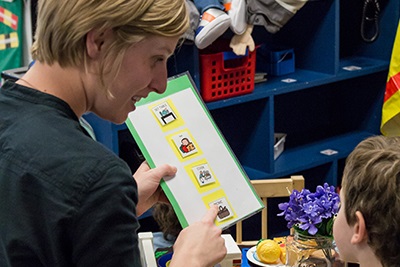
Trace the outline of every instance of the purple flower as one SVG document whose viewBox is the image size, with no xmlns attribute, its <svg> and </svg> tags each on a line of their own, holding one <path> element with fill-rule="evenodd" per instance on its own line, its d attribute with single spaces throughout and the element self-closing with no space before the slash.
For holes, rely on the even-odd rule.
<svg viewBox="0 0 400 267">
<path fill-rule="evenodd" d="M 303 230 L 308 230 L 308 233 L 312 235 L 314 235 L 317 233 L 318 229 L 316 226 L 317 224 L 322 222 L 322 219 L 319 217 L 305 217 L 303 218 L 299 218 L 299 222 L 300 222 L 299 228 Z"/>
<path fill-rule="evenodd" d="M 325 227 L 331 219 L 332 221 L 338 211 L 340 200 L 339 196 L 335 191 L 334 186 L 330 186 L 326 183 L 322 186 L 317 186 L 315 193 L 311 193 L 308 189 L 304 189 L 300 192 L 294 189 L 290 196 L 289 202 L 281 203 L 277 206 L 283 211 L 277 215 L 279 216 L 283 216 L 287 222 L 287 227 L 290 228 L 294 227 L 307 232 L 311 235 L 319 234 L 332 236 L 331 229 Z"/>
</svg>

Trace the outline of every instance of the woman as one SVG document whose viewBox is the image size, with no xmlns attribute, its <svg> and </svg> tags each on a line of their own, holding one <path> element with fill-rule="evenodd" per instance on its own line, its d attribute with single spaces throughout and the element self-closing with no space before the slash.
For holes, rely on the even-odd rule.
<svg viewBox="0 0 400 267">
<path fill-rule="evenodd" d="M 0 266 L 140 266 L 137 231 L 139 225 L 137 217 L 158 201 L 165 198 L 159 186 L 160 178 L 175 175 L 176 167 L 166 165 L 152 169 L 144 162 L 136 172 L 133 179 L 127 164 L 91 138 L 80 125 L 78 120 L 85 112 L 91 112 L 114 123 L 124 123 L 129 112 L 135 110 L 135 103 L 152 92 L 161 93 L 165 91 L 167 78 L 166 61 L 174 51 L 180 37 L 189 26 L 184 0 L 113 0 L 93 1 L 71 0 L 39 0 L 37 29 L 31 53 L 36 62 L 25 75 L 15 83 L 6 82 L 0 92 Z M 221 231 L 213 222 L 218 211 L 211 208 L 202 221 L 192 225 L 181 232 L 174 247 L 174 255 L 170 266 L 211 266 L 220 261 L 226 253 Z"/>
</svg>

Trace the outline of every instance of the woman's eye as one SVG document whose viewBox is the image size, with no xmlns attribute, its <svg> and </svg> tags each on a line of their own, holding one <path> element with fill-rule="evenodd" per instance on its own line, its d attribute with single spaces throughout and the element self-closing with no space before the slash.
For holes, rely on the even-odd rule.
<svg viewBox="0 0 400 267">
<path fill-rule="evenodd" d="M 152 64 L 154 68 L 158 63 L 163 63 L 165 60 L 165 58 L 163 57 L 155 57 L 153 61 L 153 64 Z"/>
<path fill-rule="evenodd" d="M 158 57 L 157 59 L 156 57 L 156 62 L 163 62 L 164 61 L 164 57 Z"/>
</svg>

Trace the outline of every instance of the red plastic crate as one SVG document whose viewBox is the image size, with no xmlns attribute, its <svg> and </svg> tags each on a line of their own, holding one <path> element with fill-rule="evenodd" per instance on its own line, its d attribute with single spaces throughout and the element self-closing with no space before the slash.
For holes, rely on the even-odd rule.
<svg viewBox="0 0 400 267">
<path fill-rule="evenodd" d="M 252 52 L 248 52 L 245 56 L 238 56 L 232 52 L 222 52 L 210 54 L 200 54 L 200 76 L 201 88 L 200 90 L 203 100 L 207 102 L 219 100 L 250 93 L 254 90 L 254 81 L 256 61 L 256 49 Z"/>
</svg>

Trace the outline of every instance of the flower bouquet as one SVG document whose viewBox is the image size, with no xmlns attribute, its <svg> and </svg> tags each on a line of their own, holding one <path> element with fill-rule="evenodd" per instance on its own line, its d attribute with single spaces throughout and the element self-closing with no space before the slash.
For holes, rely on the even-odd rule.
<svg viewBox="0 0 400 267">
<path fill-rule="evenodd" d="M 336 192 L 334 186 L 330 186 L 326 183 L 322 186 L 318 185 L 314 194 L 307 189 L 304 189 L 300 192 L 295 190 L 291 193 L 289 202 L 279 204 L 279 209 L 283 211 L 277 216 L 283 216 L 287 222 L 287 227 L 295 230 L 293 240 L 295 248 L 295 254 L 300 257 L 296 262 L 301 262 L 308 259 L 311 254 L 317 250 L 321 250 L 327 260 L 328 266 L 332 263 L 333 259 L 331 251 L 333 247 L 333 222 L 339 209 L 340 200 L 339 196 Z"/>
</svg>

